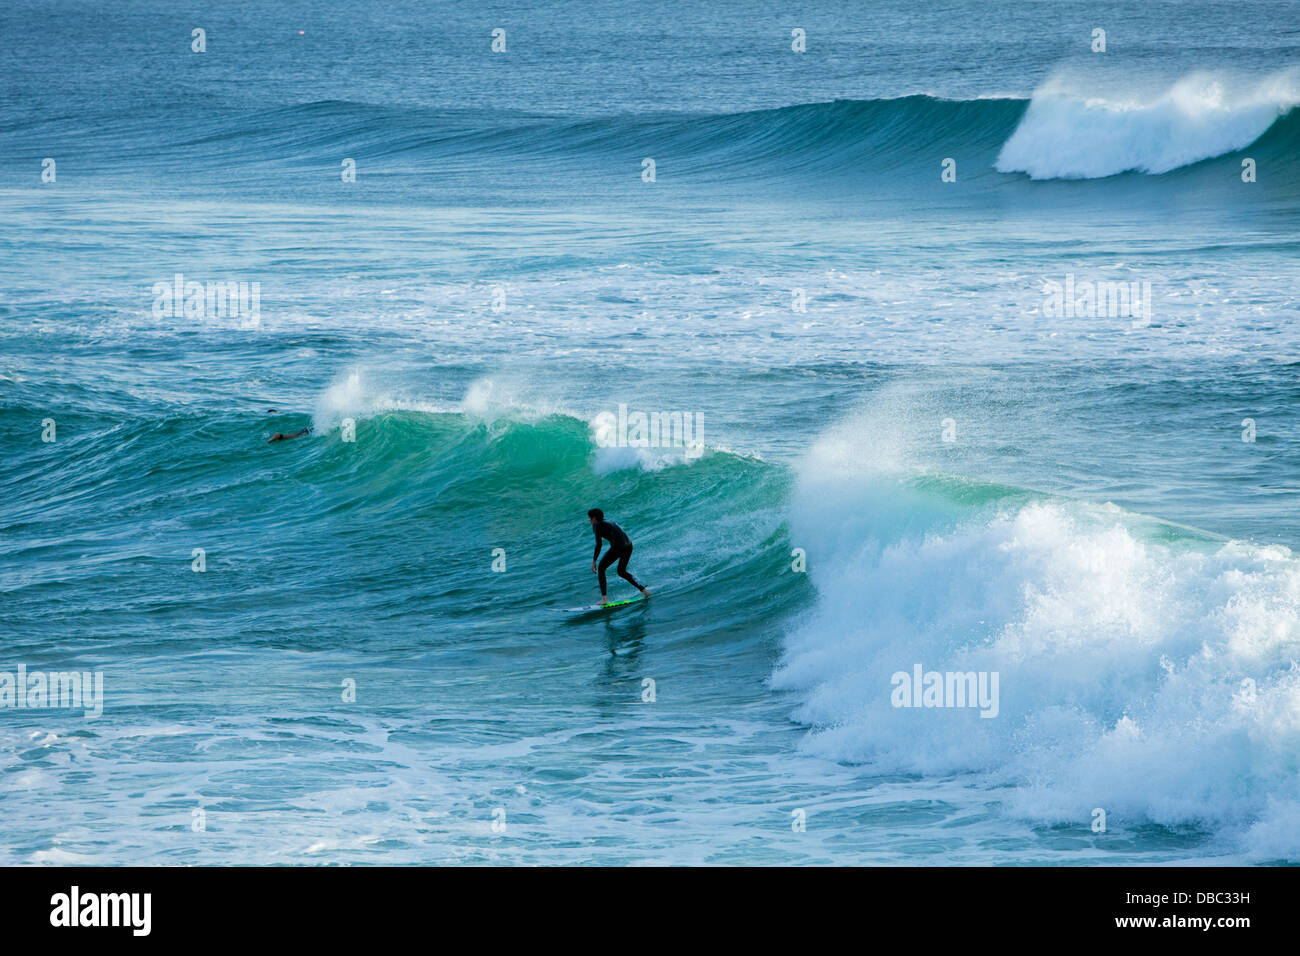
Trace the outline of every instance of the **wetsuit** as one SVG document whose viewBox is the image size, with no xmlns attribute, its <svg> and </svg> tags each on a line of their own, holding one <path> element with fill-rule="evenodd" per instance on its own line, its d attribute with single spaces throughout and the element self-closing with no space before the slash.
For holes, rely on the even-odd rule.
<svg viewBox="0 0 1300 956">
<path fill-rule="evenodd" d="M 617 559 L 617 574 L 641 590 L 641 585 L 627 570 L 627 565 L 633 549 L 632 543 L 625 532 L 617 525 L 611 522 L 602 520 L 595 523 L 595 551 L 593 555 L 593 562 L 599 557 L 603 539 L 609 542 L 609 547 L 598 568 L 600 589 L 602 596 L 606 595 L 607 588 L 606 579 L 606 569 Z"/>
</svg>

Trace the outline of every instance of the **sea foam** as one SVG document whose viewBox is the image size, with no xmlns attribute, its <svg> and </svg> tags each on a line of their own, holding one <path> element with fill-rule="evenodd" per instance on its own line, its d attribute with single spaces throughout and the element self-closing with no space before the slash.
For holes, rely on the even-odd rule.
<svg viewBox="0 0 1300 956">
<path fill-rule="evenodd" d="M 1020 494 L 971 506 L 939 492 L 933 479 L 913 482 L 886 454 L 883 466 L 838 434 L 814 448 L 802 470 L 791 514 L 791 543 L 807 551 L 808 572 L 820 595 L 814 612 L 791 627 L 773 685 L 802 694 L 795 718 L 812 726 L 804 749 L 837 760 L 868 763 L 887 773 L 964 774 L 983 785 L 1001 786 L 1006 811 L 1026 818 L 1089 828 L 1099 808 L 1114 831 L 1148 823 L 1197 826 L 1226 842 L 1225 850 L 1272 858 L 1300 856 L 1300 602 L 1300 561 L 1288 549 L 1200 539 L 1115 507 Z M 970 709 L 906 709 L 891 705 L 891 675 L 918 665 L 932 671 L 1000 674 L 1000 710 L 995 720 Z"/>
<path fill-rule="evenodd" d="M 1018 127 L 1002 147 L 995 166 L 1000 172 L 1024 172 L 1034 179 L 1091 179 L 1132 171 L 1157 174 L 1248 147 L 1300 101 L 1300 86 L 1291 72 L 1245 85 L 1206 74 L 1188 75 L 1157 94 L 1087 96 L 1059 81 L 1049 81 L 1036 91 Z"/>
</svg>

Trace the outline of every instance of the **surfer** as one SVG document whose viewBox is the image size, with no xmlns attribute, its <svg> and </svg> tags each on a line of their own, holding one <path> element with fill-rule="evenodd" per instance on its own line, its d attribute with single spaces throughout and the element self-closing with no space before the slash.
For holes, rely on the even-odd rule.
<svg viewBox="0 0 1300 956">
<path fill-rule="evenodd" d="M 310 434 L 313 430 L 313 426 L 309 426 L 288 434 L 276 432 L 268 439 L 268 443 L 272 443 L 285 440 L 293 439 Z M 270 408 L 266 410 L 268 414 L 278 414 L 277 408 Z"/>
<path fill-rule="evenodd" d="M 627 570 L 628 562 L 632 553 L 633 545 L 626 533 L 616 524 L 605 520 L 603 511 L 597 507 L 588 511 L 589 520 L 594 530 L 596 540 L 592 564 L 592 572 L 598 574 L 601 594 L 601 604 L 609 603 L 607 595 L 606 569 L 617 559 L 617 574 L 635 586 L 647 598 L 651 593 L 637 581 Z M 597 564 L 602 545 L 602 539 L 609 542 L 609 547 L 603 559 Z"/>
</svg>

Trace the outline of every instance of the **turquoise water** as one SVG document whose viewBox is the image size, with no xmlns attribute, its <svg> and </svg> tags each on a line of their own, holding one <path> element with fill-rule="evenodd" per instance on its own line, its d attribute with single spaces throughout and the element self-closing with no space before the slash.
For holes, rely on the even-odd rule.
<svg viewBox="0 0 1300 956">
<path fill-rule="evenodd" d="M 0 706 L 0 861 L 7 863 L 713 863 L 1098 864 L 1300 860 L 1300 622 L 1297 268 L 1300 6 L 1043 4 L 841 6 L 568 4 L 426 11 L 417 3 L 252 5 L 238 15 L 133 1 L 109 22 L 86 4 L 12 4 L 0 25 L 0 529 L 5 670 L 103 672 L 103 715 Z M 596 601 L 586 509 L 597 505 L 630 532 L 651 602 L 575 621 L 556 611 Z M 890 676 L 914 668 L 1000 674 L 999 713 L 893 707 Z M 1049 314 L 1043 283 L 1146 283 L 1145 314 Z M 703 447 L 610 447 L 603 426 L 620 408 L 693 420 Z M 177 272 L 189 281 L 258 283 L 256 319 L 159 307 Z M 1088 51 L 1093 27 L 1108 30 L 1108 52 Z M 190 52 L 192 27 L 207 29 L 207 53 Z M 808 52 L 790 51 L 791 28 L 807 29 Z"/>
</svg>

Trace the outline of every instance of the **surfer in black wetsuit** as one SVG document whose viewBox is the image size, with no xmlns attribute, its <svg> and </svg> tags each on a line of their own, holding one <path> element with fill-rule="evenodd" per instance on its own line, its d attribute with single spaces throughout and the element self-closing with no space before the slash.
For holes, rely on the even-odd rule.
<svg viewBox="0 0 1300 956">
<path fill-rule="evenodd" d="M 291 433 L 275 433 L 272 437 L 268 439 L 268 443 L 272 443 L 280 441 L 293 439 L 310 434 L 313 430 L 312 425 Z M 275 414 L 279 411 L 274 408 L 267 409 L 268 414 Z"/>
<path fill-rule="evenodd" d="M 626 533 L 616 524 L 606 521 L 602 509 L 595 508 L 588 511 L 589 519 L 595 533 L 595 550 L 593 555 L 592 568 L 593 573 L 598 573 L 602 604 L 608 603 L 606 575 L 606 570 L 614 561 L 618 561 L 617 574 L 638 588 L 644 596 L 649 597 L 651 593 L 637 581 L 626 569 L 633 549 L 633 545 Z M 597 563 L 602 545 L 602 538 L 610 544 L 604 558 Z"/>
</svg>

